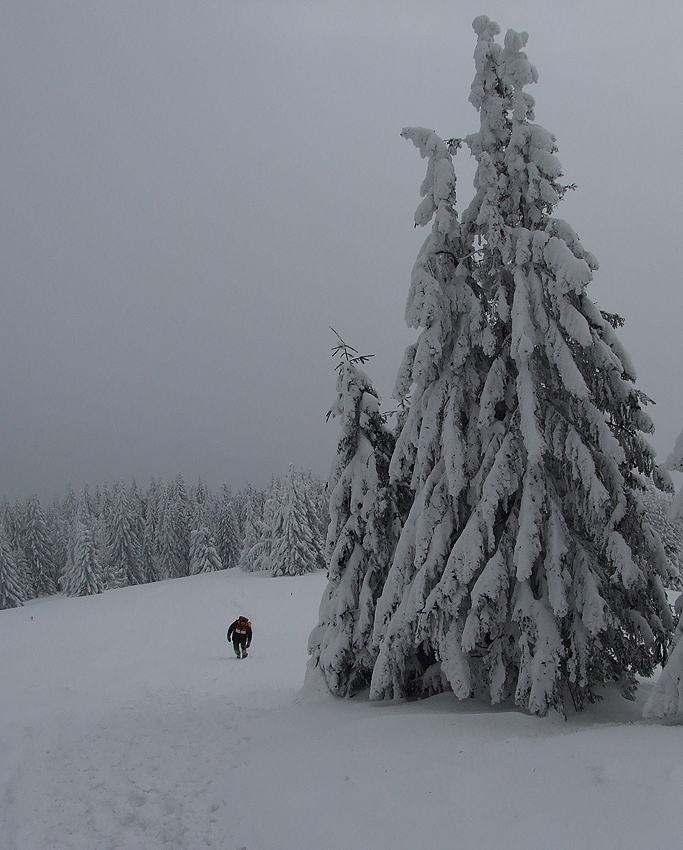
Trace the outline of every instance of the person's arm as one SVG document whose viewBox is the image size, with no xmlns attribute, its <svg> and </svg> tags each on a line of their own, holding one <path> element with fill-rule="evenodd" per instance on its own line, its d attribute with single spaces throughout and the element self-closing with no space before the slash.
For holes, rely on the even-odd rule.
<svg viewBox="0 0 683 850">
<path fill-rule="evenodd" d="M 247 644 L 246 642 L 247 647 L 249 647 L 251 643 L 252 639 L 252 630 L 250 626 L 248 626 L 247 629 Z"/>
</svg>

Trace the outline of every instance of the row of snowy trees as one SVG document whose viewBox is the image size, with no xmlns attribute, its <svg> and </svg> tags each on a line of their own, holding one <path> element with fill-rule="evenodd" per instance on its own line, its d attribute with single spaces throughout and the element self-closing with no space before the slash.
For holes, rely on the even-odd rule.
<svg viewBox="0 0 683 850">
<path fill-rule="evenodd" d="M 66 497 L 44 510 L 36 496 L 12 505 L 5 499 L 0 516 L 0 609 L 18 606 L 29 599 L 62 591 L 71 596 L 89 595 L 113 588 L 240 566 L 245 569 L 269 569 L 274 575 L 295 574 L 321 568 L 323 531 L 328 521 L 323 482 L 291 467 L 283 484 L 276 478 L 266 490 L 258 491 L 248 487 L 234 496 L 226 485 L 217 497 L 200 481 L 196 487 L 187 488 L 181 475 L 165 485 L 153 480 L 147 492 L 119 483 L 91 494 L 87 488 L 78 496 L 70 489 Z M 261 546 L 262 554 L 257 564 L 251 550 Z"/>
<path fill-rule="evenodd" d="M 509 30 L 502 46 L 495 41 L 500 28 L 483 15 L 473 25 L 478 37 L 470 101 L 480 115 L 480 130 L 463 140 L 476 160 L 475 196 L 459 218 L 453 157 L 462 140 L 444 141 L 429 129 L 409 128 L 403 131 L 428 162 L 415 224 L 433 224 L 413 269 L 405 320 L 421 334 L 406 353 L 394 394 L 401 407 L 395 429 L 384 424 L 370 379 L 348 350 L 340 369 L 334 410 L 342 432 L 330 486 L 329 581 L 310 642 L 311 668 L 320 670 L 333 694 L 348 695 L 368 686 L 371 699 L 388 699 L 452 690 L 460 699 L 484 692 L 494 704 L 514 695 L 515 703 L 537 714 L 595 700 L 600 685 L 617 681 L 625 695 L 633 695 L 638 675 L 649 676 L 666 655 L 674 622 L 664 587 L 677 578 L 645 508 L 648 481 L 671 491 L 672 485 L 643 435 L 653 431 L 632 364 L 616 333 L 620 318 L 597 308 L 586 292 L 598 264 L 569 225 L 552 214 L 565 192 L 554 136 L 534 122 L 534 100 L 524 89 L 538 78 L 524 51 L 528 35 Z"/>
</svg>

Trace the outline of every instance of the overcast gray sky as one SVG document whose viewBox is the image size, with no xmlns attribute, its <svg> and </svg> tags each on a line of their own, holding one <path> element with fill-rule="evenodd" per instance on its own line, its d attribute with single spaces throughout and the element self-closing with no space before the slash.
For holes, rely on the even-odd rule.
<svg viewBox="0 0 683 850">
<path fill-rule="evenodd" d="M 539 71 L 536 120 L 556 134 L 566 180 L 579 185 L 557 209 L 602 263 L 590 292 L 599 305 L 627 318 L 621 336 L 638 370 L 639 386 L 656 400 L 654 444 L 663 460 L 683 424 L 681 243 L 683 182 L 683 5 L 675 3 L 429 0 L 277 2 L 266 0 L 4 0 L 0 6 L 2 182 L 0 233 L 0 496 L 63 495 L 69 480 L 76 488 L 135 477 L 145 487 L 151 476 L 203 478 L 210 486 L 263 484 L 293 463 L 327 475 L 338 431 L 324 419 L 334 393 L 331 324 L 360 351 L 376 354 L 368 369 L 387 404 L 404 346 L 415 338 L 402 321 L 411 268 L 425 232 L 411 228 L 425 163 L 399 134 L 404 125 L 426 125 L 445 137 L 475 132 L 479 118 L 467 100 L 474 71 L 472 18 L 483 12 L 502 26 L 530 32 L 527 53 Z M 461 210 L 471 198 L 472 161 L 462 152 L 456 157 Z"/>
</svg>

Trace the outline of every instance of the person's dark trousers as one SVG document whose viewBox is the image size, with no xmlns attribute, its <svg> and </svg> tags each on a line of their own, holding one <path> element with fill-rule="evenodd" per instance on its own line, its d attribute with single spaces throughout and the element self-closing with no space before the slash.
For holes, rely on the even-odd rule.
<svg viewBox="0 0 683 850">
<path fill-rule="evenodd" d="M 238 635 L 233 635 L 233 645 L 235 653 L 238 659 L 239 658 L 247 657 L 246 636 Z"/>
</svg>

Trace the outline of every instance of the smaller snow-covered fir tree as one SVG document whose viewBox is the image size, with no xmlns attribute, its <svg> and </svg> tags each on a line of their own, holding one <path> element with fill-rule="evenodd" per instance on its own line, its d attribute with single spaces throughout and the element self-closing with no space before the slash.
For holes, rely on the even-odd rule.
<svg viewBox="0 0 683 850">
<path fill-rule="evenodd" d="M 678 617 L 678 623 L 670 644 L 668 658 L 646 703 L 643 714 L 647 718 L 683 717 L 683 593 L 676 599 L 675 610 Z M 678 530 L 683 522 L 683 488 L 669 505 L 665 521 L 665 532 L 672 528 Z M 675 444 L 664 465 L 667 470 L 683 472 L 683 431 L 676 440 Z"/>
<path fill-rule="evenodd" d="M 273 518 L 270 553 L 270 560 L 273 577 L 299 575 L 325 568 L 324 556 L 317 533 L 317 529 L 311 527 L 310 517 L 302 487 L 297 481 L 297 476 L 292 465 L 283 486 Z"/>
<path fill-rule="evenodd" d="M 683 593 L 677 599 L 675 608 L 678 616 L 678 623 L 672 639 L 669 656 L 644 707 L 643 716 L 647 718 L 683 717 Z"/>
<path fill-rule="evenodd" d="M 57 576 L 61 576 L 66 568 L 68 557 L 71 533 L 75 518 L 78 505 L 78 501 L 73 488 L 69 485 L 66 498 L 62 500 L 56 500 L 47 513 L 46 520 L 49 532 L 52 538 L 55 563 L 55 572 Z"/>
<path fill-rule="evenodd" d="M 110 576 L 110 586 L 118 587 L 143 583 L 140 561 L 140 544 L 138 536 L 137 519 L 131 510 L 130 500 L 122 481 L 115 486 L 111 499 L 111 503 L 105 519 L 107 538 L 107 563 Z"/>
<path fill-rule="evenodd" d="M 21 606 L 26 599 L 25 592 L 15 552 L 11 548 L 2 526 L 0 524 L 0 610 Z"/>
<path fill-rule="evenodd" d="M 636 493 L 642 502 L 648 522 L 661 539 L 668 561 L 672 568 L 672 576 L 667 586 L 683 590 L 683 516 L 679 515 L 675 506 L 676 498 L 672 493 L 663 491 L 650 479 L 645 482 L 645 489 Z"/>
<path fill-rule="evenodd" d="M 389 463 L 395 441 L 379 410 L 379 398 L 368 376 L 359 366 L 365 359 L 339 339 L 341 344 L 334 350 L 344 358 L 338 365 L 337 396 L 329 415 L 340 418 L 341 434 L 328 486 L 330 493 L 329 507 L 330 519 L 326 543 L 329 580 L 320 605 L 319 622 L 309 638 L 310 665 L 319 667 L 331 692 L 340 696 L 347 696 L 368 685 L 376 656 L 372 635 L 376 603 L 384 584 L 397 534 L 397 518 L 389 480 Z"/>
<path fill-rule="evenodd" d="M 242 570 L 247 572 L 268 571 L 272 569 L 271 556 L 271 546 L 275 512 L 278 504 L 280 485 L 279 480 L 275 479 L 263 499 L 253 498 L 248 501 L 246 509 L 245 528 L 245 535 L 238 565 Z"/>
<path fill-rule="evenodd" d="M 34 494 L 29 499 L 23 512 L 20 535 L 21 544 L 33 585 L 33 590 L 35 597 L 57 593 L 56 570 L 54 556 L 54 546 L 38 497 Z"/>
<path fill-rule="evenodd" d="M 32 577 L 22 544 L 22 514 L 19 503 L 13 509 L 5 498 L 0 513 L 0 534 L 4 534 L 6 545 L 9 550 L 10 559 L 13 563 L 11 584 L 18 587 L 20 596 L 24 602 L 34 597 L 35 593 Z"/>
<path fill-rule="evenodd" d="M 105 585 L 103 568 L 98 550 L 93 519 L 89 513 L 85 502 L 80 502 L 72 529 L 71 538 L 65 569 L 61 579 L 62 589 L 66 595 L 74 597 L 98 594 L 103 591 Z"/>
<path fill-rule="evenodd" d="M 195 575 L 208 572 L 222 570 L 223 566 L 216 549 L 215 542 L 210 533 L 209 528 L 202 524 L 191 533 L 190 554 L 190 574 Z"/>
<path fill-rule="evenodd" d="M 239 559 L 240 547 L 238 527 L 233 500 L 229 489 L 225 483 L 222 489 L 222 498 L 217 507 L 217 516 L 216 521 L 217 535 L 216 540 L 218 553 L 224 568 L 229 569 L 236 567 Z"/>
<path fill-rule="evenodd" d="M 321 480 L 313 476 L 311 471 L 298 470 L 298 483 L 303 495 L 308 522 L 317 540 L 321 542 L 323 549 L 329 523 L 329 507 L 323 493 L 325 486 Z"/>
<path fill-rule="evenodd" d="M 140 566 L 143 582 L 148 583 L 156 581 L 160 576 L 159 556 L 157 530 L 159 492 L 154 479 L 144 501 L 140 522 Z"/>
<path fill-rule="evenodd" d="M 683 472 L 683 430 L 677 438 L 673 448 L 666 460 L 664 466 L 666 470 Z M 683 487 L 682 487 L 670 506 L 668 515 L 668 519 L 673 522 L 679 519 L 683 519 Z"/>
<path fill-rule="evenodd" d="M 159 501 L 158 512 L 155 534 L 155 540 L 158 559 L 158 573 L 160 579 L 176 578 L 180 573 L 177 564 L 177 556 L 178 546 L 176 540 L 176 526 L 174 508 L 169 498 L 168 489 L 164 488 Z"/>
<path fill-rule="evenodd" d="M 169 490 L 172 508 L 173 528 L 172 540 L 177 576 L 186 576 L 189 572 L 189 553 L 191 526 L 191 506 L 185 483 L 182 475 L 178 474 L 170 485 Z"/>
<path fill-rule="evenodd" d="M 160 576 L 164 578 L 186 577 L 189 573 L 189 515 L 190 505 L 182 476 L 178 475 L 174 481 L 162 490 L 159 501 L 157 527 L 157 545 Z"/>
</svg>

